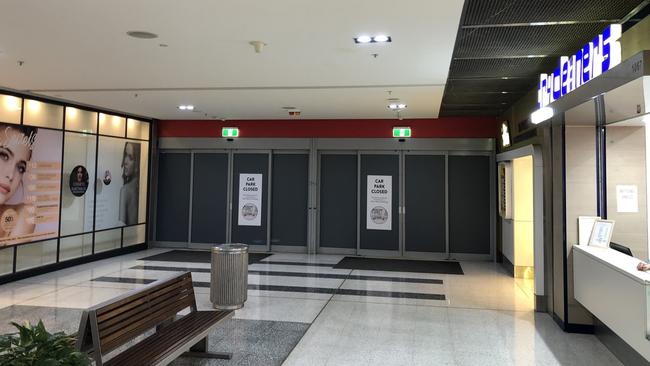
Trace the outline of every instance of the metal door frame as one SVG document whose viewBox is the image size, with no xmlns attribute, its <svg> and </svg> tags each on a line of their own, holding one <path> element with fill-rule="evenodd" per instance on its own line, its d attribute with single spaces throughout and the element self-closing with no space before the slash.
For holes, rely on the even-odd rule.
<svg viewBox="0 0 650 366">
<path fill-rule="evenodd" d="M 402 238 L 403 234 L 401 230 L 402 222 L 402 210 L 403 204 L 401 192 L 403 188 L 401 184 L 403 174 L 402 155 L 402 151 L 398 150 L 360 150 L 357 154 L 357 242 L 357 255 L 364 256 L 372 256 L 397 258 L 403 256 L 403 243 Z M 398 159 L 398 174 L 397 181 L 400 186 L 398 191 L 395 191 L 393 184 L 392 194 L 398 193 L 398 205 L 397 209 L 398 219 L 398 223 L 397 228 L 392 228 L 398 230 L 398 249 L 394 251 L 388 250 L 361 249 L 361 245 L 360 234 L 362 229 L 361 224 L 361 208 L 360 204 L 361 200 L 361 161 L 362 155 L 395 155 Z M 363 191 L 365 195 L 367 188 L 364 183 L 365 188 Z M 366 214 L 365 209 L 362 214 Z"/>
<path fill-rule="evenodd" d="M 316 247 L 316 252 L 320 254 L 330 254 L 357 255 L 359 244 L 359 198 L 358 194 L 359 186 L 359 162 L 358 151 L 352 150 L 318 150 L 317 155 L 317 163 L 318 165 L 316 169 L 317 178 L 316 193 L 316 227 L 314 231 Z M 357 219 L 356 228 L 357 234 L 353 248 L 322 247 L 320 241 L 321 227 L 320 223 L 321 207 L 321 179 L 322 155 L 349 155 L 357 157 Z"/>
<path fill-rule="evenodd" d="M 294 149 L 290 150 L 284 149 L 278 149 L 276 150 L 271 150 L 270 158 L 269 179 L 269 183 L 272 179 L 272 175 L 273 155 L 304 155 L 308 157 L 307 178 L 308 189 L 307 194 L 307 212 L 304 213 L 307 215 L 307 237 L 305 238 L 305 242 L 303 246 L 273 245 L 271 241 L 272 236 L 271 215 L 272 205 L 269 205 L 268 218 L 269 218 L 268 233 L 268 251 L 275 251 L 279 253 L 307 253 L 310 239 L 309 206 L 310 208 L 309 199 L 311 186 L 309 184 L 309 163 L 310 149 Z M 272 196 L 271 186 L 269 184 L 269 196 Z"/>
<path fill-rule="evenodd" d="M 402 198 L 403 202 L 402 207 L 402 235 L 401 239 L 403 246 L 402 257 L 414 259 L 443 260 L 449 259 L 449 204 L 448 169 L 448 161 L 449 151 L 438 150 L 422 151 L 423 150 L 416 151 L 404 150 L 402 154 L 403 173 L 402 178 L 403 182 L 402 187 Z M 444 181 L 445 193 L 445 252 L 428 252 L 406 251 L 406 217 L 407 213 L 406 200 L 406 157 L 408 155 L 433 156 L 442 156 L 444 159 L 445 180 Z"/>
<path fill-rule="evenodd" d="M 228 242 L 232 242 L 232 230 L 235 224 L 232 222 L 234 193 L 233 193 L 235 185 L 234 178 L 234 156 L 237 154 L 267 154 L 267 175 L 267 202 L 266 200 L 267 209 L 266 226 L 267 224 L 266 241 L 266 245 L 249 245 L 249 250 L 256 251 L 270 252 L 271 209 L 271 203 L 272 178 L 272 149 L 230 149 L 231 158 L 229 164 L 230 170 L 229 203 L 229 214 L 230 220 L 227 235 Z"/>
</svg>

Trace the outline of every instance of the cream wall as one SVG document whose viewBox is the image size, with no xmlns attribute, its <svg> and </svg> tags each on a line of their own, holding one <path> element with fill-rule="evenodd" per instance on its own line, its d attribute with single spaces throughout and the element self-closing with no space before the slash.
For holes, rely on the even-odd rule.
<svg viewBox="0 0 650 366">
<path fill-rule="evenodd" d="M 648 258 L 647 203 L 646 194 L 645 127 L 622 127 L 609 125 L 606 132 L 606 164 L 607 186 L 607 219 L 614 220 L 615 225 L 612 237 L 612 241 L 630 248 L 635 256 L 644 260 Z M 638 196 L 638 213 L 617 212 L 617 185 L 632 185 L 637 186 Z"/>
<path fill-rule="evenodd" d="M 578 216 L 597 216 L 597 203 L 595 126 L 565 126 L 565 194 L 566 214 L 565 219 L 566 231 L 567 279 L 573 279 L 573 264 L 572 246 L 578 242 L 578 227 L 577 222 Z M 593 324 L 593 317 L 574 299 L 573 286 L 573 280 L 567 281 L 568 322 L 575 324 Z M 561 202 L 557 207 L 561 208 Z"/>
<path fill-rule="evenodd" d="M 533 157 L 531 155 L 519 158 L 513 160 L 513 208 L 514 252 L 514 261 L 512 262 L 515 266 L 528 267 L 534 267 L 534 228 L 533 179 Z"/>
</svg>

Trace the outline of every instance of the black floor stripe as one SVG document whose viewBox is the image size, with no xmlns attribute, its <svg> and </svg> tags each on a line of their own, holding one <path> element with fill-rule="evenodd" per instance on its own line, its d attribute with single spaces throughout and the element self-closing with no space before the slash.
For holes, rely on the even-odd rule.
<svg viewBox="0 0 650 366">
<path fill-rule="evenodd" d="M 247 289 L 252 290 L 287 292 L 312 293 L 317 293 L 339 295 L 366 296 L 398 298 L 420 299 L 431 300 L 446 300 L 445 294 L 431 294 L 402 292 L 380 291 L 333 288 L 313 287 L 289 286 L 257 284 L 249 284 Z M 142 284 L 148 284 L 157 280 L 153 279 L 145 279 L 121 277 L 110 277 L 106 276 L 93 279 L 92 281 L 103 282 Z M 193 281 L 194 287 L 206 288 L 210 288 L 210 282 Z"/>
<path fill-rule="evenodd" d="M 274 271 L 248 270 L 248 274 L 252 274 L 268 276 L 296 277 L 315 278 L 343 279 L 346 280 L 359 280 L 406 283 L 439 284 L 443 284 L 443 280 L 439 279 L 413 278 L 394 277 L 382 276 L 355 275 L 335 274 L 311 273 L 296 272 Z M 181 267 L 173 267 L 140 265 L 138 266 L 131 267 L 131 269 L 165 271 L 174 271 L 183 272 L 187 271 L 199 273 L 210 273 L 210 268 Z"/>
<path fill-rule="evenodd" d="M 254 263 L 255 264 L 263 264 L 284 265 L 302 266 L 323 267 L 327 267 L 332 268 L 336 263 L 331 264 L 321 263 L 296 262 L 286 261 L 265 261 L 264 260 Z"/>
</svg>

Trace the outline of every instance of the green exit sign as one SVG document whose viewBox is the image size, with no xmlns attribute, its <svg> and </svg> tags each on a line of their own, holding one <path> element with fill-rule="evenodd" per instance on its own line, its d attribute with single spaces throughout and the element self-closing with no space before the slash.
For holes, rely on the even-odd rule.
<svg viewBox="0 0 650 366">
<path fill-rule="evenodd" d="M 222 137 L 225 137 L 229 138 L 234 137 L 238 137 L 239 135 L 239 129 L 235 127 L 223 127 L 222 130 Z"/>
<path fill-rule="evenodd" d="M 411 128 L 409 127 L 393 127 L 393 137 L 398 137 L 402 138 L 405 137 L 411 137 Z"/>
</svg>

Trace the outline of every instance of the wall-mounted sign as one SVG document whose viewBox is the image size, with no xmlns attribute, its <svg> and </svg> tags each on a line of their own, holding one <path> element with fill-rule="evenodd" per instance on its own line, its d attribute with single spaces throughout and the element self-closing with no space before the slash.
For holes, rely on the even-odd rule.
<svg viewBox="0 0 650 366">
<path fill-rule="evenodd" d="M 230 138 L 239 136 L 239 129 L 235 127 L 223 127 L 222 130 L 222 137 Z"/>
<path fill-rule="evenodd" d="M 638 187 L 635 185 L 616 185 L 617 209 L 617 213 L 639 213 L 638 198 Z"/>
<path fill-rule="evenodd" d="M 263 187 L 262 182 L 262 174 L 250 174 L 242 173 L 240 176 L 239 188 L 238 221 L 238 226 L 261 226 L 262 204 L 262 191 Z"/>
<path fill-rule="evenodd" d="M 69 181 L 69 187 L 71 192 L 74 196 L 79 197 L 83 196 L 86 192 L 89 184 L 89 177 L 87 169 L 83 165 L 75 166 L 70 174 Z"/>
<path fill-rule="evenodd" d="M 612 24 L 581 49 L 571 56 L 561 56 L 558 67 L 550 74 L 541 74 L 538 92 L 538 108 L 544 107 L 612 68 L 621 63 L 621 46 L 619 40 L 622 33 L 622 28 L 620 24 Z"/>
<path fill-rule="evenodd" d="M 392 133 L 393 137 L 402 138 L 407 137 L 411 137 L 411 128 L 409 127 L 393 127 Z"/>
<path fill-rule="evenodd" d="M 510 137 L 507 122 L 503 122 L 501 127 L 502 147 L 506 147 L 510 146 L 511 142 L 510 141 Z"/>
<path fill-rule="evenodd" d="M 499 190 L 498 194 L 499 212 L 500 216 L 504 219 L 512 219 L 512 203 L 511 199 L 512 195 L 512 163 L 509 161 L 505 162 L 500 162 L 498 166 L 498 180 Z"/>
<path fill-rule="evenodd" d="M 392 176 L 378 175 L 367 175 L 367 212 L 366 225 L 368 230 L 391 230 L 392 216 Z"/>
</svg>

